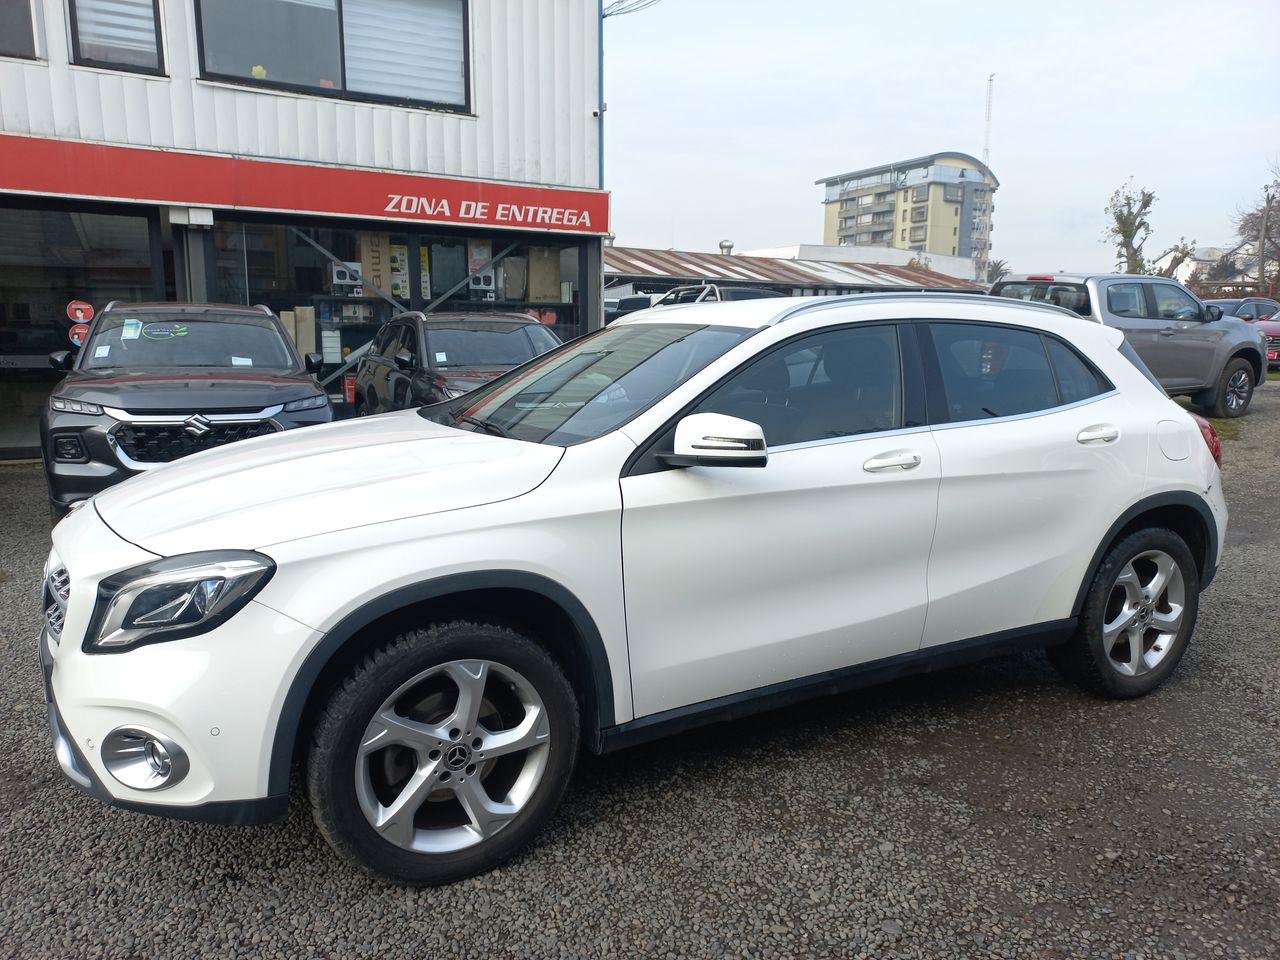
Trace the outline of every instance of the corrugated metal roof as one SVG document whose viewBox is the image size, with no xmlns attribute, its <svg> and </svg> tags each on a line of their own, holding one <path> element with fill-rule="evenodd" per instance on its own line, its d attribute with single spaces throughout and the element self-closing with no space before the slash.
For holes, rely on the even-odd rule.
<svg viewBox="0 0 1280 960">
<path fill-rule="evenodd" d="M 921 268 L 893 265 L 773 258 L 612 246 L 604 248 L 604 272 L 606 277 L 631 280 L 648 279 L 674 280 L 683 283 L 721 282 L 754 283 L 800 287 L 851 287 L 877 289 L 915 288 L 965 290 L 985 290 L 982 285 Z"/>
</svg>

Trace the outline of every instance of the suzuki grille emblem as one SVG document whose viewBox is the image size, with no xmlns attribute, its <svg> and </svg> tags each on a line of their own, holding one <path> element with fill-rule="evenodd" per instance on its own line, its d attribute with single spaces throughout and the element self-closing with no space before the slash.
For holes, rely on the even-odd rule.
<svg viewBox="0 0 1280 960">
<path fill-rule="evenodd" d="M 212 430 L 212 425 L 210 421 L 202 416 L 197 414 L 192 416 L 184 421 L 184 427 L 186 432 L 196 438 L 200 438 L 204 436 Z"/>
</svg>

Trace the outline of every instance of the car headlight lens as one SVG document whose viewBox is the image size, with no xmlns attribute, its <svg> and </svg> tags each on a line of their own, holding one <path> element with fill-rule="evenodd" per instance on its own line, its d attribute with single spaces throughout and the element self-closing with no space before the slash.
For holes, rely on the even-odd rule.
<svg viewBox="0 0 1280 960">
<path fill-rule="evenodd" d="M 168 558 L 128 569 L 100 582 L 96 606 L 83 648 L 88 653 L 122 652 L 144 644 L 181 639 L 206 633 L 230 619 L 251 600 L 273 575 L 276 565 L 268 557 L 248 551 L 211 551 Z"/>
<path fill-rule="evenodd" d="M 53 410 L 61 412 L 73 412 L 92 415 L 100 415 L 104 412 L 100 405 L 81 401 L 57 397 L 50 397 L 50 405 Z"/>
<path fill-rule="evenodd" d="M 321 408 L 326 406 L 329 403 L 327 394 L 320 394 L 315 396 L 303 399 L 291 401 L 286 404 L 284 408 L 286 412 L 291 412 Z"/>
</svg>

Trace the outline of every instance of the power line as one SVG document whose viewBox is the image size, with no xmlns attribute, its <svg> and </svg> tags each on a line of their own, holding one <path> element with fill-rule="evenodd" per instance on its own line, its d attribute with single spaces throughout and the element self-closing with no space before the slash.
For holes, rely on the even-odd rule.
<svg viewBox="0 0 1280 960">
<path fill-rule="evenodd" d="M 652 6 L 661 0 L 614 0 L 605 6 L 603 12 L 603 17 L 617 16 L 639 12 Z"/>
</svg>

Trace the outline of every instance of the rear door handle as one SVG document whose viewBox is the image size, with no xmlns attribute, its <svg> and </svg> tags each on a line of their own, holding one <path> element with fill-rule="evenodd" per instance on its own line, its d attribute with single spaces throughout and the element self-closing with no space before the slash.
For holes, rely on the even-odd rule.
<svg viewBox="0 0 1280 960">
<path fill-rule="evenodd" d="M 1176 329 L 1171 327 L 1162 328 L 1159 332 L 1159 335 L 1165 337 L 1173 337 L 1176 333 Z"/>
<path fill-rule="evenodd" d="M 1084 444 L 1104 444 L 1113 442 L 1119 438 L 1120 432 L 1116 426 L 1108 424 L 1097 424 L 1081 430 L 1077 435 L 1077 442 Z"/>
<path fill-rule="evenodd" d="M 867 460 L 863 466 L 865 472 L 881 472 L 896 469 L 905 471 L 919 466 L 921 462 L 921 456 L 913 451 L 899 450 L 882 454 Z"/>
</svg>

